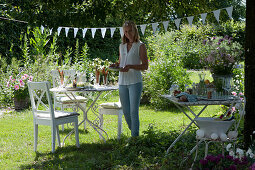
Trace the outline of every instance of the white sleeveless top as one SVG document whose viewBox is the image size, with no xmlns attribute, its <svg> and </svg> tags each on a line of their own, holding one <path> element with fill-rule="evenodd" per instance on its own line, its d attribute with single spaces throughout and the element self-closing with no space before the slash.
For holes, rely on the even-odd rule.
<svg viewBox="0 0 255 170">
<path fill-rule="evenodd" d="M 119 47 L 120 55 L 120 62 L 119 66 L 122 67 L 126 66 L 127 65 L 137 65 L 141 64 L 140 55 L 139 56 L 140 45 L 142 44 L 141 40 L 140 42 L 137 42 L 133 43 L 131 48 L 128 53 L 127 50 L 127 44 L 125 44 L 121 43 Z M 142 82 L 142 75 L 140 70 L 131 69 L 130 68 L 128 72 L 119 72 L 119 82 L 118 80 L 119 85 L 127 85 L 134 84 L 140 82 Z"/>
</svg>

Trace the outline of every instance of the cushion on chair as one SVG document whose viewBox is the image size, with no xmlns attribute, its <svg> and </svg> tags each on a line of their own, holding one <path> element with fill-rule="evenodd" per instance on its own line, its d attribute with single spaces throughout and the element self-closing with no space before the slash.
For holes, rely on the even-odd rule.
<svg viewBox="0 0 255 170">
<path fill-rule="evenodd" d="M 70 97 L 64 96 L 57 96 L 56 99 L 56 101 L 63 103 L 66 103 L 75 102 L 69 98 Z M 75 96 L 76 100 L 80 102 L 84 102 L 87 101 L 87 98 L 86 98 L 82 96 Z M 72 96 L 71 98 L 73 98 Z"/>
<path fill-rule="evenodd" d="M 103 103 L 99 105 L 103 108 L 110 109 L 121 109 L 122 107 L 120 102 L 110 102 L 108 103 Z"/>
<path fill-rule="evenodd" d="M 54 112 L 55 118 L 61 118 L 71 116 L 77 115 L 78 117 L 80 114 L 76 112 L 66 112 L 56 111 Z M 50 114 L 37 114 L 37 117 L 44 118 L 49 118 L 50 116 Z"/>
</svg>

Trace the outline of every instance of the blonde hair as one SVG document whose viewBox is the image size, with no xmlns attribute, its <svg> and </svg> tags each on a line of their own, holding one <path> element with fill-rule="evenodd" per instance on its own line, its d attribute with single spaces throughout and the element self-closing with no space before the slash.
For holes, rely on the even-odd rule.
<svg viewBox="0 0 255 170">
<path fill-rule="evenodd" d="M 122 27 L 123 27 L 123 32 L 124 30 L 124 28 L 130 26 L 131 26 L 132 30 L 132 32 L 133 30 L 135 34 L 134 35 L 134 42 L 138 42 L 140 39 L 138 31 L 136 24 L 132 21 L 125 21 Z M 122 43 L 124 44 L 128 42 L 129 42 L 129 40 L 125 35 L 125 33 L 122 38 Z"/>
</svg>

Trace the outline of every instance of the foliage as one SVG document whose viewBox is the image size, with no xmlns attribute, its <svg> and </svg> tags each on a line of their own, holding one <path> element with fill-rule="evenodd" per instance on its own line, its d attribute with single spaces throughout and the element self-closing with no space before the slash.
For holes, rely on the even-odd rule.
<svg viewBox="0 0 255 170">
<path fill-rule="evenodd" d="M 205 52 L 203 56 L 204 56 L 201 60 L 202 65 L 206 68 L 211 70 L 210 71 L 214 74 L 219 75 L 228 75 L 233 73 L 233 70 L 236 66 L 242 59 L 243 53 L 243 49 L 240 44 L 236 42 L 232 42 L 232 37 L 227 36 L 223 37 L 214 37 L 207 39 L 203 40 L 204 48 Z"/>
</svg>

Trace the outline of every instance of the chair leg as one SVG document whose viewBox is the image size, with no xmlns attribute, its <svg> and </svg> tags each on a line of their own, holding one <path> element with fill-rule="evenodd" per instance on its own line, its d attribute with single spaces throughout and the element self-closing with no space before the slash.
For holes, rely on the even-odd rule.
<svg viewBox="0 0 255 170">
<path fill-rule="evenodd" d="M 59 130 L 58 126 L 56 126 L 56 133 L 58 141 L 58 146 L 61 147 L 61 143 L 60 139 Z"/>
<path fill-rule="evenodd" d="M 118 134 L 117 139 L 121 139 L 120 138 L 122 131 L 122 120 L 123 112 L 121 111 L 119 111 L 118 118 Z"/>
<path fill-rule="evenodd" d="M 209 142 L 205 141 L 205 154 L 204 158 L 206 158 L 208 154 L 208 148 Z"/>
<path fill-rule="evenodd" d="M 101 113 L 99 113 L 99 126 L 102 130 L 103 126 L 103 114 Z"/>
<path fill-rule="evenodd" d="M 35 124 L 34 122 L 34 151 L 38 150 L 37 149 L 38 133 L 38 124 Z"/>
<path fill-rule="evenodd" d="M 83 114 L 83 119 L 85 120 L 84 123 L 84 130 L 86 130 L 86 122 L 87 116 L 86 112 L 85 112 Z M 84 109 L 86 111 L 86 103 L 83 103 L 81 104 Z"/>
<path fill-rule="evenodd" d="M 61 111 L 64 111 L 64 107 L 62 103 L 61 107 Z M 62 124 L 62 131 L 64 131 L 64 124 Z"/>
<path fill-rule="evenodd" d="M 222 155 L 224 156 L 225 147 L 224 146 L 224 142 L 222 140 L 221 144 L 222 142 Z"/>
<path fill-rule="evenodd" d="M 78 149 L 80 147 L 79 142 L 79 138 L 78 125 L 78 116 L 77 119 L 74 123 L 75 123 L 75 131 L 76 145 Z"/>
<path fill-rule="evenodd" d="M 55 151 L 55 145 L 56 131 L 56 126 L 55 125 L 51 127 L 52 139 L 52 153 L 56 152 Z"/>
</svg>

